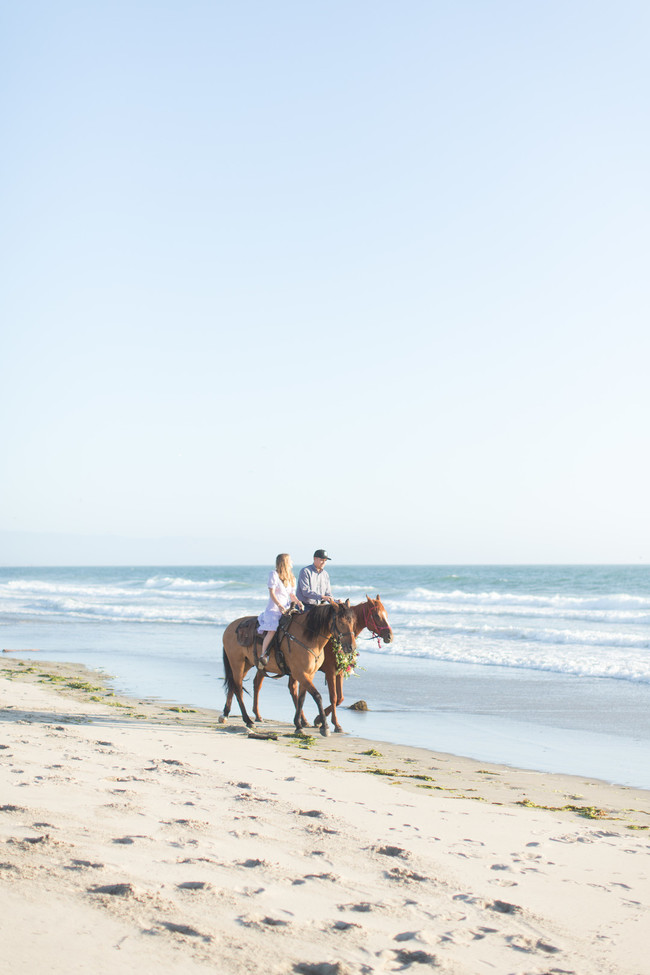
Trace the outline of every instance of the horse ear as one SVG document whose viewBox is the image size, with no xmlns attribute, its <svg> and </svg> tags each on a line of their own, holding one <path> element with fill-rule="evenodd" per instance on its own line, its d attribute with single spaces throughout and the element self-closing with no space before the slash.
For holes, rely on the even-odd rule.
<svg viewBox="0 0 650 975">
<path fill-rule="evenodd" d="M 380 597 L 378 593 L 376 599 L 378 602 L 380 599 Z"/>
<path fill-rule="evenodd" d="M 346 601 L 345 605 L 349 608 L 350 606 L 350 601 L 349 597 Z"/>
</svg>

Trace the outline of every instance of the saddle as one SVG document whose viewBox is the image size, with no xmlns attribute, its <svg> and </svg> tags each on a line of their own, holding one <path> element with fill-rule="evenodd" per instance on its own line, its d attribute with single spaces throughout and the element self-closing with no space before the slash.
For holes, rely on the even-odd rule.
<svg viewBox="0 0 650 975">
<path fill-rule="evenodd" d="M 257 633 L 258 622 L 257 617 L 247 617 L 239 623 L 236 629 L 236 637 L 240 646 L 246 647 L 250 647 L 260 640 L 260 634 Z"/>
<path fill-rule="evenodd" d="M 253 648 L 255 659 L 257 660 L 262 641 L 262 635 L 258 633 L 258 617 L 247 617 L 236 627 L 236 637 L 240 646 Z M 271 640 L 268 648 L 268 652 L 274 651 L 277 663 L 281 673 L 273 676 L 277 679 L 282 676 L 289 675 L 290 671 L 287 666 L 285 656 L 279 645 L 278 636 L 282 637 L 287 629 L 290 621 L 290 615 L 281 617 L 278 629 Z"/>
</svg>

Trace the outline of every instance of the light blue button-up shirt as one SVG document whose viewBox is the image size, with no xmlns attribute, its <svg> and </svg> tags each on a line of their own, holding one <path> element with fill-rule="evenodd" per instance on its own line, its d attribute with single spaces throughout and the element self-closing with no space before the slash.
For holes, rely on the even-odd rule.
<svg viewBox="0 0 650 975">
<path fill-rule="evenodd" d="M 298 580 L 296 594 L 298 599 L 305 605 L 317 605 L 323 602 L 323 596 L 332 596 L 329 575 L 325 569 L 318 572 L 314 564 L 301 569 Z"/>
</svg>

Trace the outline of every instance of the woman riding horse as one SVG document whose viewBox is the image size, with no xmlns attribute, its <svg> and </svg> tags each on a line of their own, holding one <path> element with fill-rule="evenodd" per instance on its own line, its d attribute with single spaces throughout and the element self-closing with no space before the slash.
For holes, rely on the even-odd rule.
<svg viewBox="0 0 650 975">
<path fill-rule="evenodd" d="M 288 674 L 296 692 L 296 710 L 294 721 L 297 734 L 302 732 L 301 712 L 307 690 L 313 698 L 322 721 L 320 734 L 329 735 L 329 729 L 320 694 L 313 683 L 313 677 L 323 662 L 325 646 L 331 638 L 338 640 L 346 653 L 356 649 L 355 632 L 355 618 L 348 599 L 346 603 L 313 607 L 307 612 L 285 617 L 269 647 L 269 662 L 264 672 L 279 675 Z M 223 656 L 227 697 L 223 713 L 224 720 L 229 716 L 233 695 L 237 698 L 244 723 L 251 729 L 254 725 L 243 703 L 243 681 L 248 671 L 256 665 L 255 650 L 259 636 L 255 633 L 252 645 L 243 646 L 237 634 L 238 627 L 249 623 L 248 618 L 241 618 L 228 625 L 223 636 Z"/>
</svg>

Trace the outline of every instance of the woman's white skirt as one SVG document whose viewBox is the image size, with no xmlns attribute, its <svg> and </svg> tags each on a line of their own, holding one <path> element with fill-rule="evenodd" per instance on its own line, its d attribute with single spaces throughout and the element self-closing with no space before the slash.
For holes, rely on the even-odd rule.
<svg viewBox="0 0 650 975">
<path fill-rule="evenodd" d="M 266 609 L 263 613 L 258 616 L 258 632 L 262 633 L 266 631 L 276 631 L 278 627 L 281 614 L 280 610 L 275 607 L 272 609 Z"/>
</svg>

